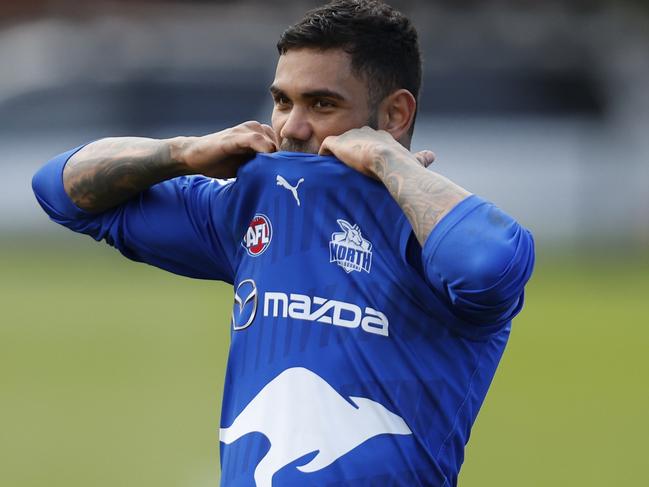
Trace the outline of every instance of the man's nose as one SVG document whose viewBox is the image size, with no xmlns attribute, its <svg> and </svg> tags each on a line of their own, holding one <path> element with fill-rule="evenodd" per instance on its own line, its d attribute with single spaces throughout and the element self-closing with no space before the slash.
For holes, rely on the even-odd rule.
<svg viewBox="0 0 649 487">
<path fill-rule="evenodd" d="M 313 132 L 306 113 L 305 110 L 299 107 L 293 107 L 287 119 L 280 132 L 280 137 L 283 139 L 292 139 L 304 141 L 308 141 L 312 137 Z"/>
</svg>

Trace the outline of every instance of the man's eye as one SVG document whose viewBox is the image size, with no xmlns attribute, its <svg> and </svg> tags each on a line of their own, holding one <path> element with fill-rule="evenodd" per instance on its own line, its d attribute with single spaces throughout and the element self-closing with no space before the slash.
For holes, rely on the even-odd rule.
<svg viewBox="0 0 649 487">
<path fill-rule="evenodd" d="M 332 102 L 325 100 L 316 100 L 314 104 L 315 109 L 316 108 L 331 108 L 335 106 Z"/>
<path fill-rule="evenodd" d="M 285 106 L 289 104 L 290 103 L 287 97 L 281 96 L 279 96 L 275 98 L 275 104 L 279 106 Z"/>
</svg>

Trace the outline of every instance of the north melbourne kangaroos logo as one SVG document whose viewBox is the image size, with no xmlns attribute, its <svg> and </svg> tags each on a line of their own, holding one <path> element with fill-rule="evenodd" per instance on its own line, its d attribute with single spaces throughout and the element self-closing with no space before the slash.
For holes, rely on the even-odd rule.
<svg viewBox="0 0 649 487">
<path fill-rule="evenodd" d="M 369 273 L 371 268 L 372 252 L 372 245 L 368 240 L 364 239 L 358 225 L 352 225 L 348 222 L 339 218 L 337 221 L 343 232 L 334 232 L 329 245 L 330 249 L 330 263 L 336 263 L 344 269 L 347 274 L 353 271 L 364 271 Z"/>
<path fill-rule="evenodd" d="M 269 247 L 272 237 L 272 226 L 270 220 L 266 215 L 260 214 L 256 214 L 250 223 L 243 237 L 241 244 L 246 250 L 249 255 L 255 257 L 262 254 Z"/>
</svg>

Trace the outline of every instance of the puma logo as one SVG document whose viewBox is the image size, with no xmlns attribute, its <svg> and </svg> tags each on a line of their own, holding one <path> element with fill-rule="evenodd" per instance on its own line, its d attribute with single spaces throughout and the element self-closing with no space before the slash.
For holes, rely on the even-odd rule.
<svg viewBox="0 0 649 487">
<path fill-rule="evenodd" d="M 290 191 L 293 195 L 296 201 L 298 206 L 300 206 L 300 201 L 297 190 L 299 186 L 305 179 L 301 177 L 295 186 L 290 185 L 286 179 L 280 175 L 276 175 L 276 184 Z"/>
<path fill-rule="evenodd" d="M 266 385 L 250 402 L 236 418 L 231 426 L 220 430 L 220 440 L 229 445 L 248 433 L 259 432 L 266 436 L 271 444 L 270 449 L 258 464 L 254 472 L 255 487 L 272 487 L 273 475 L 285 466 L 310 453 L 318 452 L 307 464 L 296 467 L 302 472 L 309 473 L 323 469 L 371 438 L 382 434 L 407 435 L 413 434 L 402 418 L 390 411 L 378 402 L 363 397 L 351 397 L 347 400 L 322 378 L 306 368 L 297 367 L 285 370 Z"/>
</svg>

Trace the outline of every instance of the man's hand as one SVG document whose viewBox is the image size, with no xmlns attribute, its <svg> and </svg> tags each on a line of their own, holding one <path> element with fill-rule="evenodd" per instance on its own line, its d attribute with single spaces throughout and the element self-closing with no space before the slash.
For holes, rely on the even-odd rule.
<svg viewBox="0 0 649 487">
<path fill-rule="evenodd" d="M 63 173 L 64 188 L 74 203 L 88 212 L 99 212 L 118 205 L 151 186 L 165 180 L 182 175 L 199 174 L 219 178 L 228 178 L 236 176 L 238 168 L 259 152 L 275 152 L 278 147 L 277 137 L 270 126 L 251 121 L 223 131 L 201 137 L 178 137 L 166 140 L 159 140 L 131 137 L 103 139 L 90 144 L 73 155 L 67 163 Z"/>
<path fill-rule="evenodd" d="M 254 121 L 249 121 L 234 127 L 215 133 L 200 137 L 180 137 L 172 140 L 171 149 L 171 158 L 185 163 L 188 174 L 201 174 L 211 177 L 226 179 L 236 176 L 238 168 L 253 157 L 257 153 L 270 153 L 278 150 L 279 144 L 276 134 L 270 126 Z"/>
<path fill-rule="evenodd" d="M 387 132 L 374 130 L 368 127 L 351 130 L 339 136 L 326 137 L 321 146 L 320 155 L 332 154 L 353 168 L 368 176 L 378 179 L 383 183 L 402 209 L 412 226 L 415 235 L 422 246 L 437 223 L 455 206 L 471 194 L 441 175 L 425 168 L 435 160 L 435 155 L 428 150 L 413 154 L 400 144 Z"/>
<path fill-rule="evenodd" d="M 330 136 L 324 139 L 319 152 L 320 155 L 333 155 L 351 167 L 364 174 L 378 179 L 376 172 L 376 161 L 391 152 L 418 162 L 422 167 L 427 167 L 435 161 L 435 155 L 432 151 L 426 150 L 415 153 L 411 153 L 394 139 L 387 131 L 375 130 L 369 127 L 364 127 L 359 129 L 352 129 L 339 136 Z"/>
</svg>

